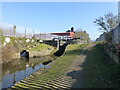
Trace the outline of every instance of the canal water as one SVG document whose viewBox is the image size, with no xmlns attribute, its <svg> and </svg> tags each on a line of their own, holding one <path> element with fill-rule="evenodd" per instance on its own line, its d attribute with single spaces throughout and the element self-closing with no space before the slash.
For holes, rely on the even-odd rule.
<svg viewBox="0 0 120 90">
<path fill-rule="evenodd" d="M 12 86 L 16 83 L 32 74 L 34 72 L 44 67 L 49 68 L 50 68 L 49 66 L 41 64 L 44 63 L 42 62 L 49 60 L 53 58 L 49 56 L 44 56 L 46 57 L 31 58 L 28 60 L 22 59 L 22 60 L 20 59 L 14 60 L 10 62 L 2 64 L 1 67 L 2 65 L 2 80 L 0 80 L 0 86 L 3 86 L 1 87 L 0 88 L 0 89 L 4 89 L 8 88 Z"/>
</svg>

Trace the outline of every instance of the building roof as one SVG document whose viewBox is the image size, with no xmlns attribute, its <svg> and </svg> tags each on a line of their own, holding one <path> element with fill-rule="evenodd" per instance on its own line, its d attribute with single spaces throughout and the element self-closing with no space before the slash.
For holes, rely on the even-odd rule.
<svg viewBox="0 0 120 90">
<path fill-rule="evenodd" d="M 49 33 L 51 34 L 61 36 L 69 36 L 73 38 L 74 36 L 74 32 L 63 32 L 59 33 Z"/>
</svg>

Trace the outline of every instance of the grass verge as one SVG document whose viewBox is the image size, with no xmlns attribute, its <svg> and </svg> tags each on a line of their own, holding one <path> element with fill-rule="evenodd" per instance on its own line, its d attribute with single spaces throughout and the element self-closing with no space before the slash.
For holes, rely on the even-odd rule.
<svg viewBox="0 0 120 90">
<path fill-rule="evenodd" d="M 52 67 L 49 69 L 41 69 L 40 72 L 42 70 L 43 73 L 40 75 L 38 75 L 38 79 L 36 80 L 45 80 L 43 79 L 48 78 L 53 79 L 61 76 L 64 75 L 64 74 L 67 69 L 71 64 L 76 56 L 79 55 L 80 55 L 80 53 L 84 47 L 85 48 L 87 45 L 88 44 L 84 44 L 78 45 L 80 44 L 76 45 L 78 44 L 71 44 L 73 45 L 68 45 L 67 49 L 63 56 L 59 57 L 57 60 L 53 61 L 54 62 L 49 65 L 50 66 Z"/>
<path fill-rule="evenodd" d="M 30 49 L 30 51 L 34 51 L 41 50 L 47 50 L 49 48 L 54 48 L 52 46 L 45 44 L 39 44 L 39 45 Z"/>
<path fill-rule="evenodd" d="M 86 60 L 85 61 L 82 66 L 83 68 L 82 72 L 81 70 L 82 76 L 81 74 L 82 79 L 81 77 L 82 87 L 85 88 L 120 88 L 120 66 L 115 63 L 110 57 L 110 56 L 105 53 L 107 52 L 105 52 L 102 44 L 97 44 L 96 46 L 91 49 L 93 50 L 88 51 Z"/>
</svg>

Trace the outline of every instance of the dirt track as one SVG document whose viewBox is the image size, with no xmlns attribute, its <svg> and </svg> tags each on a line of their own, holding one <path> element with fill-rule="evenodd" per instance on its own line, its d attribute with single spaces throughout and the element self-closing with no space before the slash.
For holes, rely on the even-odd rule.
<svg viewBox="0 0 120 90">
<path fill-rule="evenodd" d="M 69 69 L 66 71 L 66 75 L 65 75 L 62 77 L 66 80 L 63 81 L 71 81 L 72 82 L 70 88 L 81 88 L 81 82 L 82 84 L 81 79 L 81 72 L 80 72 L 82 69 L 82 65 L 85 60 L 87 51 L 89 51 L 93 46 L 94 48 L 95 44 L 91 43 L 84 49 L 83 49 L 82 53 L 78 56 L 76 58 L 73 62 Z"/>
</svg>

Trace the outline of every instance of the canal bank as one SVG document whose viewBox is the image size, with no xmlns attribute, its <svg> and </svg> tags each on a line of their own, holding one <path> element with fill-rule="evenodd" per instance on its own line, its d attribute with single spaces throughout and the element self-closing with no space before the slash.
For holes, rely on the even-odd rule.
<svg viewBox="0 0 120 90">
<path fill-rule="evenodd" d="M 48 64 L 51 68 L 43 68 L 34 73 L 28 77 L 24 79 L 16 84 L 11 88 L 40 88 L 38 85 L 42 86 L 40 85 L 42 84 L 36 84 L 41 81 L 42 82 L 46 82 L 46 84 L 49 80 L 53 80 L 56 79 L 56 78 L 61 76 L 64 75 L 67 69 L 71 64 L 76 57 L 77 56 L 79 55 L 83 48 L 84 48 L 88 45 L 86 44 L 71 44 L 70 46 L 69 44 L 64 54 L 62 54 L 64 55 L 60 57 L 53 61 L 52 63 Z M 23 82 L 25 83 L 22 83 Z"/>
<path fill-rule="evenodd" d="M 83 47 L 87 47 L 85 45 L 81 46 L 71 45 L 67 49 L 63 56 L 62 56 L 53 62 L 48 65 L 52 67 L 50 68 L 44 69 L 44 68 L 39 70 L 25 79 L 15 84 L 16 85 L 11 88 L 14 89 L 49 89 L 61 89 L 80 88 L 119 88 L 120 76 L 119 78 L 120 73 L 120 69 L 119 67 L 106 53 L 102 47 L 102 45 L 100 44 L 94 45 L 96 44 L 89 44 L 87 48 L 83 50 L 82 49 Z M 74 46 L 76 47 L 73 47 Z"/>
<path fill-rule="evenodd" d="M 15 51 L 17 50 L 14 51 L 14 49 L 15 49 L 18 47 L 10 46 L 3 47 L 2 52 L 2 63 L 5 63 L 13 61 L 17 59 L 20 59 L 20 52 L 23 50 L 25 50 L 29 52 L 29 56 L 30 58 L 42 56 L 51 55 L 57 50 L 53 47 L 45 44 L 38 43 L 37 45 L 35 44 L 36 45 L 31 45 L 31 48 L 26 48 L 22 47 L 24 48 L 21 47 L 19 50 Z M 28 46 L 30 47 L 29 44 Z M 13 52 L 12 50 L 13 48 Z"/>
<path fill-rule="evenodd" d="M 2 55 L 2 61 L 0 63 L 4 63 L 9 62 L 13 60 L 21 58 L 20 57 L 20 53 L 24 50 L 28 51 L 31 58 L 32 57 L 41 56 L 50 55 L 55 48 L 52 46 L 45 44 L 40 40 L 33 38 L 29 39 L 31 38 L 27 38 L 23 37 L 24 38 L 16 37 L 4 37 L 4 36 L 0 39 L 2 39 L 2 53 L 1 51 Z"/>
<path fill-rule="evenodd" d="M 27 47 L 22 47 L 22 44 L 18 51 L 15 51 L 10 54 L 11 53 L 7 51 L 9 51 L 14 47 L 14 48 L 18 48 L 16 46 L 8 45 L 2 48 L 6 48 L 6 53 L 3 54 L 3 57 L 4 59 L 0 65 L 1 69 L 2 69 L 2 73 L 0 82 L 0 86 L 3 86 L 0 89 L 3 88 L 8 88 L 10 87 L 21 80 L 27 77 L 36 71 L 44 67 L 46 67 L 43 63 L 45 62 L 52 61 L 56 58 L 52 57 L 53 53 L 57 50 L 54 47 L 41 43 L 38 42 L 34 44 L 28 44 Z M 18 54 L 17 52 L 21 50 L 23 50 L 26 49 L 29 53 L 29 59 L 21 59 L 20 56 L 20 51 Z M 28 47 L 30 48 L 27 48 Z M 7 58 L 4 58 L 5 57 Z"/>
<path fill-rule="evenodd" d="M 1 89 L 2 88 L 8 88 L 10 87 L 21 80 L 27 77 L 38 70 L 44 67 L 49 68 L 51 67 L 47 66 L 46 66 L 42 63 L 55 60 L 53 58 L 53 56 L 52 58 L 49 54 L 48 56 L 40 56 L 35 58 L 31 58 L 28 60 L 23 59 L 19 59 L 6 63 L 2 63 L 4 64 L 0 65 L 2 68 L 2 74 L 1 78 L 2 80 L 0 81 L 0 85 L 2 85 Z"/>
</svg>

